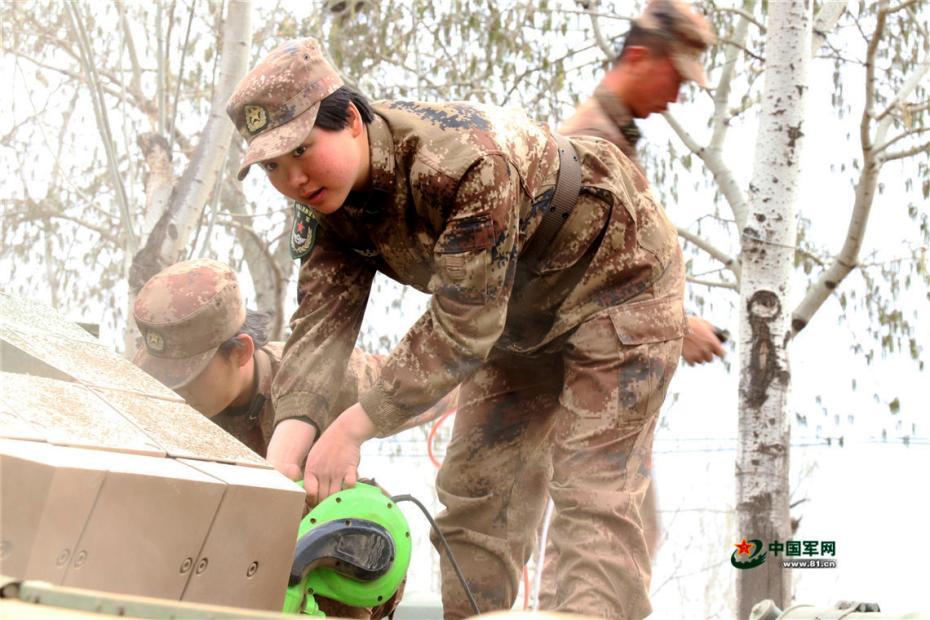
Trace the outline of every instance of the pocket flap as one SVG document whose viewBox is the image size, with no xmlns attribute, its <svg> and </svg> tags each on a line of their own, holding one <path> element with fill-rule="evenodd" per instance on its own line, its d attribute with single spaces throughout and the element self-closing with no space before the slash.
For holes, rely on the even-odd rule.
<svg viewBox="0 0 930 620">
<path fill-rule="evenodd" d="M 686 321 L 683 308 L 683 300 L 679 297 L 666 297 L 664 298 L 643 300 L 609 308 L 608 312 L 620 340 L 625 345 L 634 345 L 667 341 L 684 337 Z"/>
<path fill-rule="evenodd" d="M 460 218 L 448 221 L 445 228 L 438 239 L 434 247 L 434 252 L 440 254 L 450 254 L 486 249 L 492 247 L 495 239 L 493 222 L 489 214 L 482 214 Z"/>
</svg>

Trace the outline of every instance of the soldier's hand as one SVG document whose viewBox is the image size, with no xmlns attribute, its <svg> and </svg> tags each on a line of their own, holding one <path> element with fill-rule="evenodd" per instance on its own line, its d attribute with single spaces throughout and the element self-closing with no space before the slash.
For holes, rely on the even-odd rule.
<svg viewBox="0 0 930 620">
<path fill-rule="evenodd" d="M 345 488 L 353 487 L 357 480 L 357 471 L 360 458 L 360 450 L 362 443 L 375 435 L 375 427 L 360 404 L 357 403 L 340 414 L 321 436 L 308 455 L 304 475 L 304 484 L 309 505 L 316 505 L 327 497 Z"/>
<path fill-rule="evenodd" d="M 314 426 L 299 419 L 288 419 L 280 422 L 275 428 L 268 446 L 266 460 L 281 473 L 290 479 L 295 481 L 300 480 L 303 472 L 302 465 L 316 436 L 316 430 Z"/>
<path fill-rule="evenodd" d="M 699 317 L 693 316 L 687 316 L 689 329 L 683 340 L 682 357 L 689 365 L 700 364 L 712 361 L 715 355 L 721 358 L 726 354 L 721 342 L 717 337 L 715 327 L 709 322 Z"/>
</svg>

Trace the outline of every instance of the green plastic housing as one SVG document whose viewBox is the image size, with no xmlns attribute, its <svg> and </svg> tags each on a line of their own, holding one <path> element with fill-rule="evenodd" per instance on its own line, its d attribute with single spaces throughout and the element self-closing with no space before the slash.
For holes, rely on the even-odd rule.
<svg viewBox="0 0 930 620">
<path fill-rule="evenodd" d="M 372 607 L 382 604 L 393 596 L 404 579 L 410 562 L 412 544 L 408 522 L 400 509 L 378 487 L 358 482 L 355 487 L 341 491 L 327 498 L 306 515 L 299 526 L 298 539 L 314 528 L 331 521 L 346 519 L 364 519 L 377 523 L 387 530 L 394 542 L 395 554 L 391 567 L 386 574 L 372 581 L 364 582 L 343 576 L 328 568 L 319 568 L 313 571 L 298 585 L 289 587 L 285 598 L 284 611 L 288 613 L 303 613 L 307 615 L 323 615 L 317 609 L 312 595 L 318 594 L 354 607 Z"/>
</svg>

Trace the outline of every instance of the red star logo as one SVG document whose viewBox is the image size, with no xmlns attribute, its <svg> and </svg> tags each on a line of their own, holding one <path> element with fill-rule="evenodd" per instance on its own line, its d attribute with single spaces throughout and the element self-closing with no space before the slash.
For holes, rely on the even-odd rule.
<svg viewBox="0 0 930 620">
<path fill-rule="evenodd" d="M 298 222 L 297 227 L 297 231 L 300 233 L 302 233 L 304 229 L 304 225 L 303 222 Z"/>
<path fill-rule="evenodd" d="M 741 543 L 733 545 L 738 549 L 738 555 L 751 555 L 752 548 L 752 544 L 748 543 L 744 537 L 741 542 Z"/>
</svg>

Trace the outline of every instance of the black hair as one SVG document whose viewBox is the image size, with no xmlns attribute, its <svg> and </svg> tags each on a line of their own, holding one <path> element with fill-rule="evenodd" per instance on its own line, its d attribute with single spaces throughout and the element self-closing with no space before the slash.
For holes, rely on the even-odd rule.
<svg viewBox="0 0 930 620">
<path fill-rule="evenodd" d="M 371 105 L 366 96 L 353 87 L 344 85 L 321 101 L 316 120 L 315 126 L 325 130 L 338 131 L 348 126 L 348 103 L 354 104 L 365 124 L 369 124 L 373 121 L 374 115 Z"/>
<path fill-rule="evenodd" d="M 627 48 L 633 46 L 639 46 L 647 48 L 651 52 L 659 56 L 668 56 L 669 52 L 668 42 L 669 38 L 663 34 L 654 30 L 644 28 L 634 22 L 631 26 L 624 39 L 623 43 L 615 57 L 614 63 L 618 63 Z"/>
<path fill-rule="evenodd" d="M 245 321 L 237 333 L 232 337 L 221 344 L 217 351 L 226 357 L 230 357 L 234 349 L 238 349 L 244 346 L 238 339 L 238 336 L 245 334 L 251 337 L 257 350 L 268 343 L 268 327 L 271 318 L 269 314 L 247 309 Z"/>
</svg>

